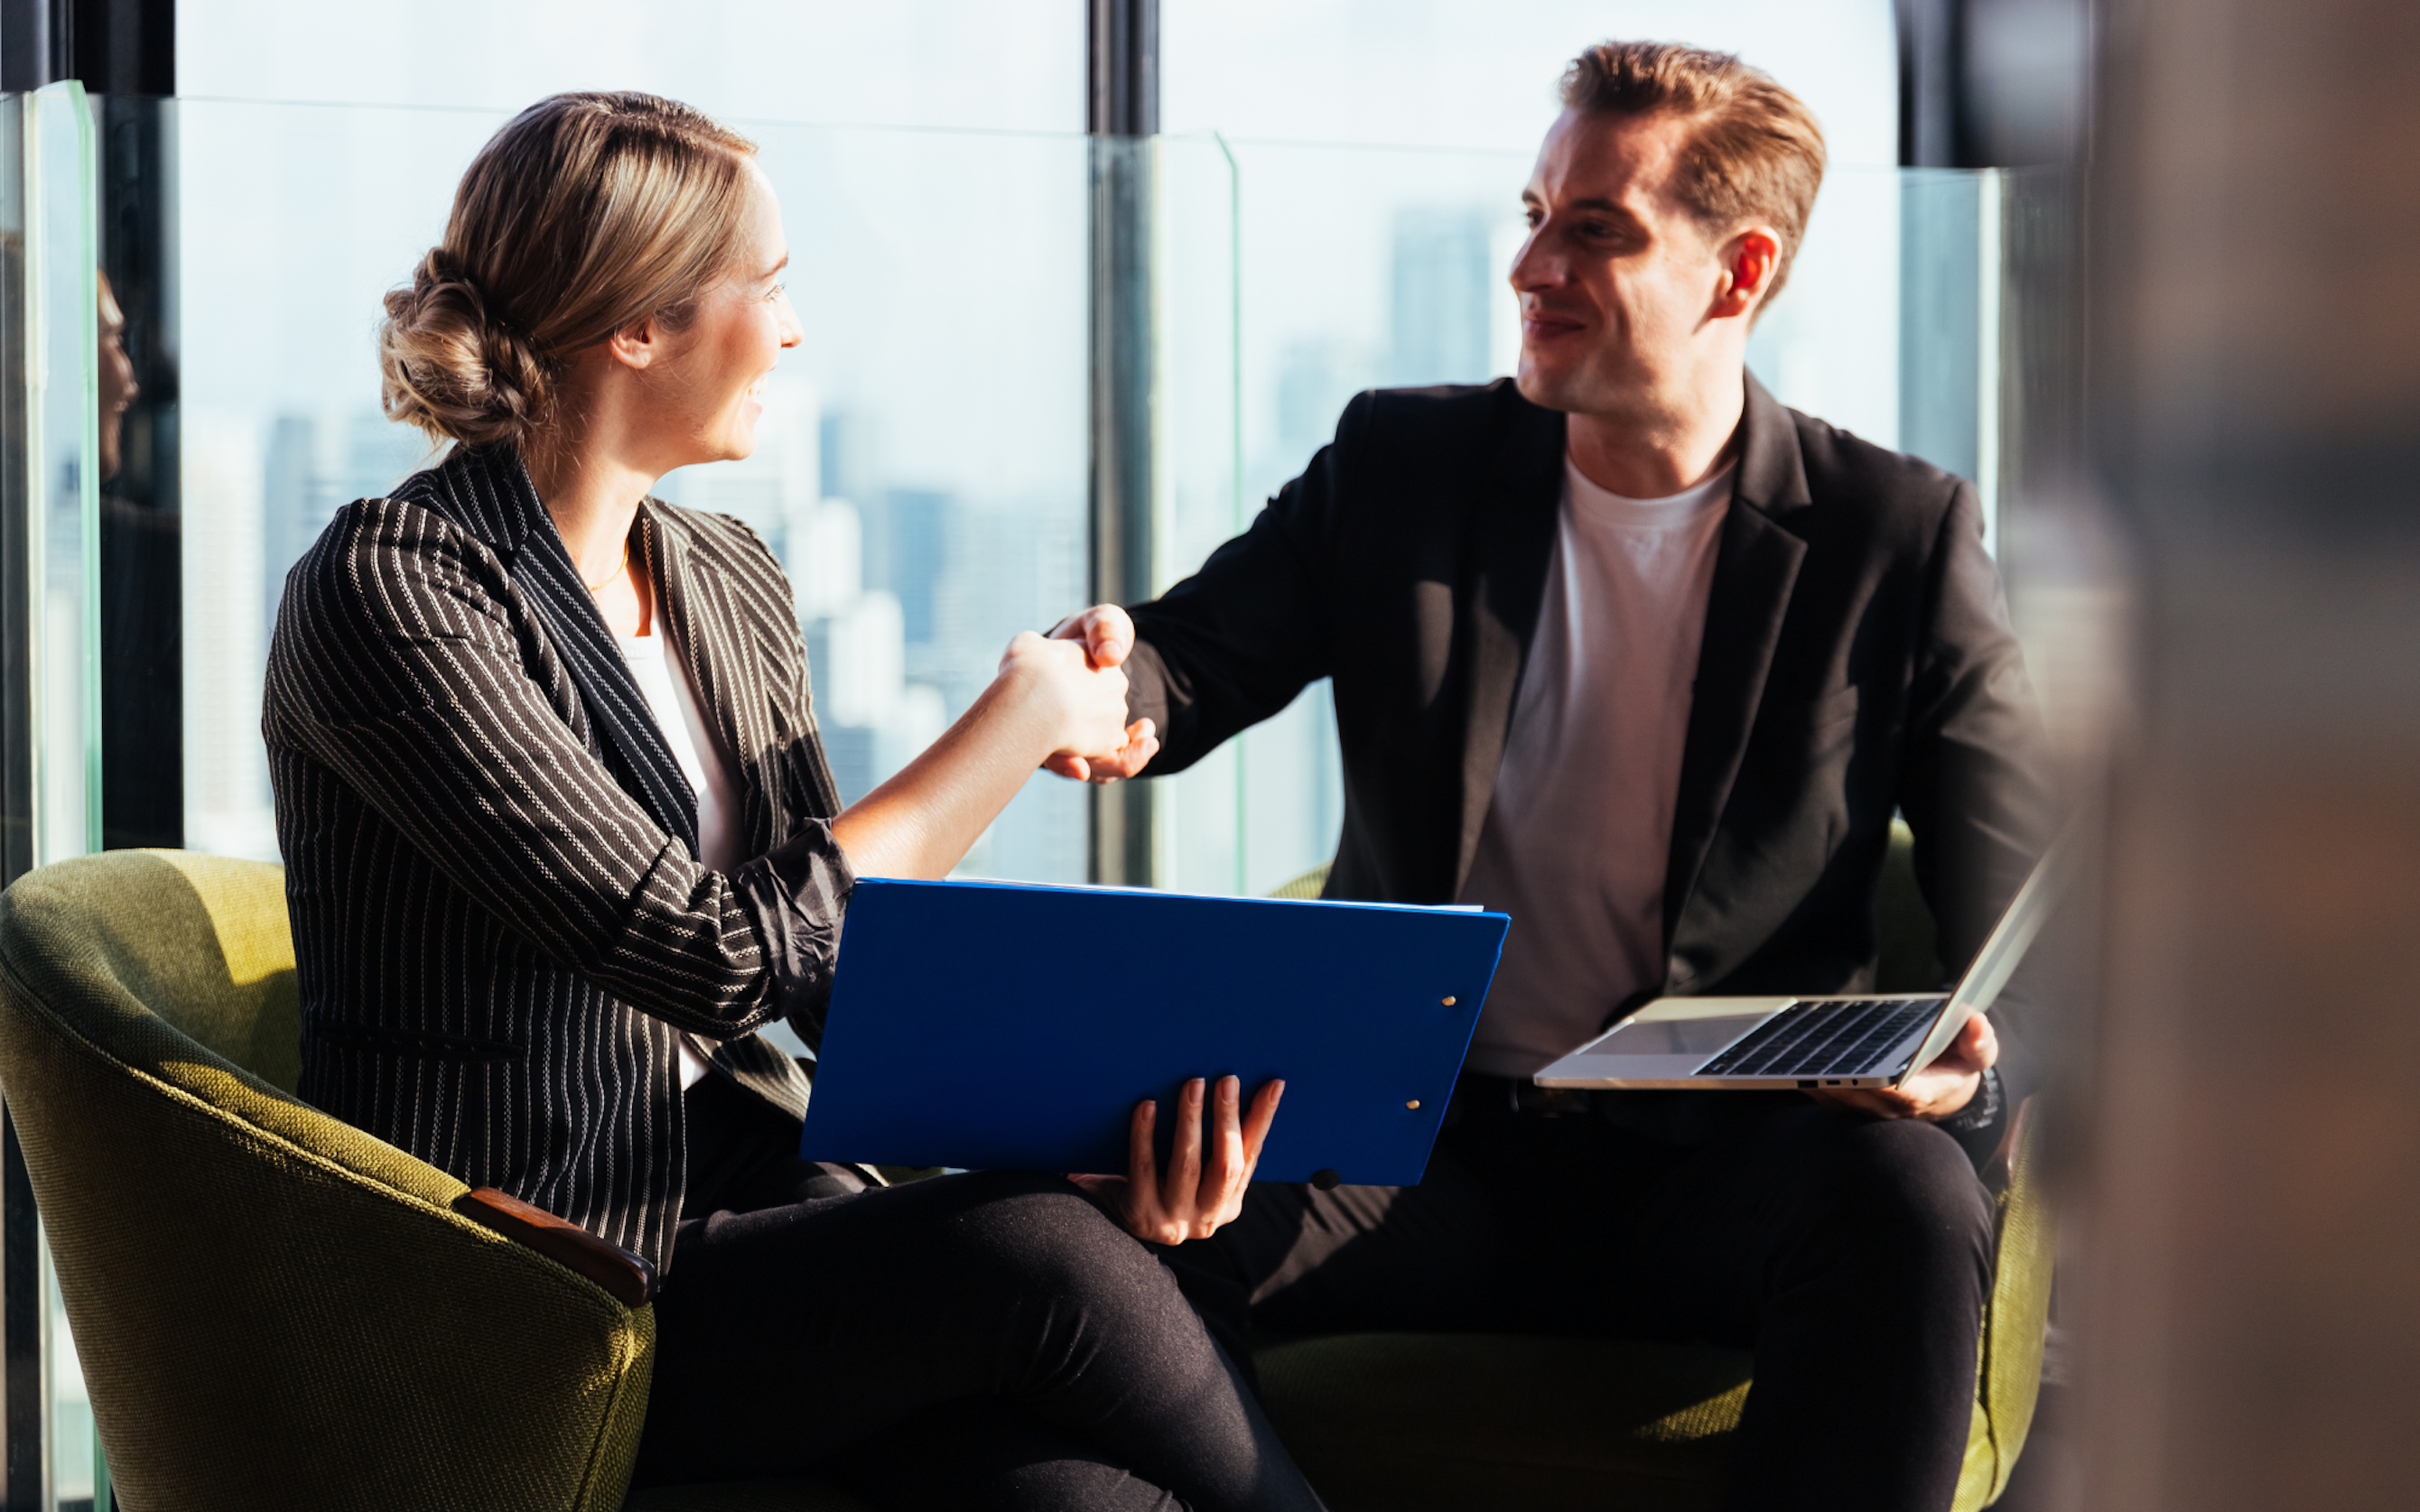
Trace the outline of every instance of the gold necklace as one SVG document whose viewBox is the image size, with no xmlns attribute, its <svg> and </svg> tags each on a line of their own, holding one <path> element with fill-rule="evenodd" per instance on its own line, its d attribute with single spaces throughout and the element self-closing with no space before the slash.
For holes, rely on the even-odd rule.
<svg viewBox="0 0 2420 1512">
<path fill-rule="evenodd" d="M 629 558 L 629 542 L 626 533 L 620 559 L 613 570 L 595 583 L 587 583 L 583 578 L 583 583 L 592 594 L 599 593 L 626 571 Z"/>
</svg>

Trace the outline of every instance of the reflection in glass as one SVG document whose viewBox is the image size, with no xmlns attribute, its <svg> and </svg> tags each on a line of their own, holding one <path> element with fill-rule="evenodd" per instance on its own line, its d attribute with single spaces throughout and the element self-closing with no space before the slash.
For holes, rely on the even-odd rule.
<svg viewBox="0 0 2420 1512">
<path fill-rule="evenodd" d="M 100 123 L 101 311 L 99 535 L 101 595 L 102 839 L 107 847 L 182 845 L 182 717 L 176 318 L 171 161 L 176 104 L 158 98 L 102 96 L 93 101 Z"/>
</svg>

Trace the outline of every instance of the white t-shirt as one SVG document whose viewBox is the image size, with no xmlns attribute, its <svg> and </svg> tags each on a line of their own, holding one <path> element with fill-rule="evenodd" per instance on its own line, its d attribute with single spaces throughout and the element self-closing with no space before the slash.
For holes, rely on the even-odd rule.
<svg viewBox="0 0 2420 1512">
<path fill-rule="evenodd" d="M 1568 459 L 1559 531 L 1538 623 L 1490 807 L 1461 900 L 1509 913 L 1513 920 L 1467 1062 L 1475 1072 L 1525 1078 L 1598 1033 L 1608 1011 L 1631 993 L 1662 980 L 1663 899 L 1680 771 L 1720 532 L 1733 490 L 1731 467 L 1682 494 L 1649 501 L 1619 496 L 1590 483 Z"/>
<path fill-rule="evenodd" d="M 685 666 L 676 671 L 665 654 L 667 641 L 658 634 L 642 637 L 617 637 L 622 652 L 671 751 L 696 797 L 699 846 L 696 860 L 712 871 L 728 872 L 744 859 L 739 796 L 730 767 L 704 717 L 697 696 Z M 706 1074 L 707 1067 L 699 1046 L 710 1053 L 713 1043 L 683 1033 L 679 1041 L 682 1088 L 687 1088 Z"/>
</svg>

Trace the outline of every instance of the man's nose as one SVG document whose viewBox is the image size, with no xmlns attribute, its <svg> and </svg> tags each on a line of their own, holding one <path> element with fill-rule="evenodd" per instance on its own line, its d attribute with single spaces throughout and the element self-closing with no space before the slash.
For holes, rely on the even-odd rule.
<svg viewBox="0 0 2420 1512">
<path fill-rule="evenodd" d="M 1511 285 L 1516 292 L 1549 286 L 1562 281 L 1561 260 L 1545 246 L 1544 227 L 1531 231 L 1513 259 L 1508 275 Z"/>
</svg>

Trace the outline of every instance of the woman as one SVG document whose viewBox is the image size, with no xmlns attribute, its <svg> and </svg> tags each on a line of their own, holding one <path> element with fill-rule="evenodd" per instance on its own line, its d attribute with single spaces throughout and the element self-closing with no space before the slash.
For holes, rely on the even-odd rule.
<svg viewBox="0 0 2420 1512">
<path fill-rule="evenodd" d="M 465 173 L 443 241 L 388 302 L 380 347 L 388 413 L 456 444 L 441 464 L 343 512 L 290 574 L 271 652 L 266 718 L 303 999 L 306 1098 L 475 1184 L 492 1184 L 635 1251 L 659 1268 L 659 1350 L 640 1474 L 661 1482 L 830 1468 L 889 1506 L 1315 1507 L 1316 1501 L 1141 1237 L 1176 1243 L 1232 1218 L 1276 1103 L 1272 1088 L 1241 1119 L 1232 1078 L 1218 1087 L 1205 1152 L 1200 1082 L 1181 1098 L 1171 1170 L 1102 1182 L 1097 1205 L 1063 1179 L 994 1173 L 871 1191 L 859 1173 L 795 1159 L 805 1077 L 752 1031 L 781 1016 L 815 1038 L 853 875 L 940 876 L 1043 762 L 1149 751 L 1150 729 L 1124 726 L 1124 678 L 1068 643 L 1020 634 L 974 707 L 908 769 L 843 812 L 815 733 L 792 596 L 777 564 L 745 527 L 644 497 L 668 470 L 751 453 L 761 382 L 800 333 L 779 280 L 786 256 L 777 203 L 746 142 L 685 106 L 641 95 L 560 95 L 504 127 Z"/>
</svg>

